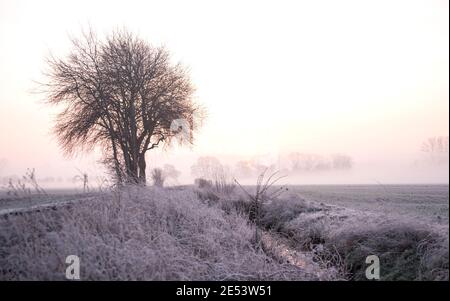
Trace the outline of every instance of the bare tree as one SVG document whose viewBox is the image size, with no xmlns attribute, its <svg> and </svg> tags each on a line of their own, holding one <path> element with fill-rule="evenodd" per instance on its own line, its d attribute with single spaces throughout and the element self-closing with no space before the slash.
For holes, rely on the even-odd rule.
<svg viewBox="0 0 450 301">
<path fill-rule="evenodd" d="M 247 178 L 251 177 L 254 173 L 254 167 L 251 161 L 241 160 L 235 164 L 235 171 L 236 175 L 243 178 Z"/>
<path fill-rule="evenodd" d="M 214 181 L 216 179 L 218 172 L 222 171 L 223 170 L 223 166 L 220 161 L 216 158 L 211 156 L 203 156 L 198 158 L 196 163 L 191 166 L 191 173 L 193 176 L 205 179 Z"/>
<path fill-rule="evenodd" d="M 154 168 L 151 173 L 151 177 L 153 181 L 154 186 L 158 187 L 162 187 L 164 186 L 164 182 L 166 178 L 162 169 L 160 168 Z"/>
<path fill-rule="evenodd" d="M 63 105 L 64 109 L 57 117 L 55 131 L 62 148 L 68 156 L 80 150 L 89 150 L 99 145 L 104 153 L 104 161 L 112 170 L 118 182 L 146 183 L 146 152 L 161 145 L 168 145 L 178 133 L 171 130 L 171 124 L 176 120 L 184 120 L 189 126 L 190 137 L 187 142 L 192 143 L 193 133 L 197 128 L 202 116 L 200 107 L 194 103 L 192 97 L 194 90 L 187 72 L 181 65 L 171 63 L 169 53 L 164 47 L 154 47 L 125 30 L 116 31 L 101 41 L 90 29 L 81 39 L 72 39 L 72 51 L 64 60 L 50 56 L 47 61 L 50 68 L 47 74 L 48 80 L 43 86 L 50 104 Z"/>
<path fill-rule="evenodd" d="M 336 154 L 332 156 L 332 163 L 333 169 L 340 170 L 347 170 L 352 168 L 353 164 L 352 158 L 350 156 L 342 154 Z"/>
<path fill-rule="evenodd" d="M 230 167 L 226 165 L 222 165 L 220 161 L 217 158 L 209 156 L 205 156 L 203 157 L 199 157 L 194 165 L 191 166 L 191 174 L 197 177 L 196 181 L 200 180 L 204 183 L 210 182 L 214 191 L 221 194 L 231 194 L 235 187 L 233 180 L 232 173 Z"/>
<path fill-rule="evenodd" d="M 438 137 L 434 137 L 428 138 L 424 143 L 423 141 L 421 149 L 427 156 L 427 158 L 430 163 L 439 165 L 448 163 L 449 141 L 449 136 L 440 136 Z"/>
<path fill-rule="evenodd" d="M 174 184 L 178 183 L 178 178 L 180 175 L 180 171 L 177 170 L 174 165 L 169 164 L 165 164 L 163 167 L 163 173 L 166 180 L 172 180 L 172 184 Z"/>
<path fill-rule="evenodd" d="M 89 182 L 89 180 L 88 173 L 82 171 L 77 168 L 77 172 L 78 170 L 79 174 L 75 175 L 73 179 L 75 181 L 79 181 L 83 182 L 83 192 L 85 192 L 85 193 L 90 191 Z"/>
<path fill-rule="evenodd" d="M 353 164 L 352 158 L 350 156 L 343 154 L 336 154 L 329 156 L 323 156 L 316 154 L 294 152 L 289 154 L 289 159 L 291 166 L 292 171 L 297 172 L 327 171 L 332 170 L 347 170 L 352 168 Z"/>
<path fill-rule="evenodd" d="M 449 137 L 440 136 L 438 137 L 432 137 L 427 139 L 422 145 L 422 150 L 423 152 L 432 153 L 448 153 L 449 147 Z"/>
<path fill-rule="evenodd" d="M 291 162 L 293 171 L 308 171 L 325 170 L 330 168 L 330 163 L 325 160 L 322 156 L 315 154 L 303 153 L 295 152 L 288 155 Z"/>
</svg>

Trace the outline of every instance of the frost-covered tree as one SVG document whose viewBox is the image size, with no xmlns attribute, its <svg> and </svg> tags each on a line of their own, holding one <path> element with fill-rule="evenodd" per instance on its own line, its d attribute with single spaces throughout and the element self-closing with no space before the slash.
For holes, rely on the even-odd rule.
<svg viewBox="0 0 450 301">
<path fill-rule="evenodd" d="M 183 141 L 191 142 L 201 116 L 199 107 L 192 99 L 194 89 L 187 71 L 182 65 L 171 63 L 169 51 L 162 47 L 155 47 L 126 30 L 116 31 L 100 40 L 91 30 L 82 35 L 81 39 L 72 39 L 72 49 L 68 56 L 62 59 L 50 56 L 47 62 L 50 70 L 46 73 L 48 81 L 43 86 L 50 104 L 61 105 L 63 109 L 59 114 L 56 121 L 55 132 L 61 146 L 65 153 L 70 155 L 80 150 L 89 150 L 99 145 L 105 154 L 104 162 L 113 170 L 118 182 L 146 183 L 146 152 L 161 145 L 168 145 L 179 132 L 179 127 L 175 132 L 171 126 L 174 121 L 184 120 L 181 124 L 189 125 L 189 134 Z"/>
</svg>

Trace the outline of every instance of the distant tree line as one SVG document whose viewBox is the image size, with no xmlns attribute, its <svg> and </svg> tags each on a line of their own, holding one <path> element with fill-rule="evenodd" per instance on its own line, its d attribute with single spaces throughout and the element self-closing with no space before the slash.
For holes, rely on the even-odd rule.
<svg viewBox="0 0 450 301">
<path fill-rule="evenodd" d="M 235 176 L 243 178 L 249 178 L 257 176 L 266 169 L 270 172 L 279 171 L 286 173 L 297 173 L 323 171 L 342 170 L 350 170 L 353 166 L 353 161 L 350 156 L 343 154 L 336 154 L 329 156 L 322 156 L 316 154 L 293 152 L 286 156 L 280 157 L 275 162 L 261 162 L 256 158 L 245 160 L 240 160 L 235 163 L 233 167 L 221 163 L 219 159 L 211 156 L 204 156 L 197 159 L 196 163 L 191 166 L 191 174 L 195 177 L 214 181 L 219 177 L 230 177 Z"/>
</svg>

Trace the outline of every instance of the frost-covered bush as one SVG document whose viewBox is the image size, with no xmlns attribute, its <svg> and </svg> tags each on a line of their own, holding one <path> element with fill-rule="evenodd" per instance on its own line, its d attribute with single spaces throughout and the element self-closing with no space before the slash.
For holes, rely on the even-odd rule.
<svg viewBox="0 0 450 301">
<path fill-rule="evenodd" d="M 311 251 L 315 254 L 317 260 L 327 267 L 334 265 L 338 267 L 347 278 L 353 280 L 365 280 L 366 257 L 370 255 L 376 255 L 380 258 L 381 274 L 381 280 L 449 280 L 448 229 L 440 228 L 416 222 L 406 218 L 398 217 L 394 219 L 389 217 L 333 206 L 328 206 L 298 201 L 298 205 L 287 201 L 275 203 L 270 211 L 266 206 L 266 224 L 290 239 L 293 245 L 302 250 Z"/>
<path fill-rule="evenodd" d="M 410 223 L 389 223 L 382 225 L 369 225 L 340 229 L 329 234 L 324 246 L 328 249 L 334 249 L 345 258 L 345 264 L 350 273 L 353 280 L 366 280 L 365 273 L 365 258 L 369 255 L 377 255 L 380 260 L 380 276 L 382 280 L 448 280 L 449 261 L 448 246 L 448 238 L 429 228 Z"/>
<path fill-rule="evenodd" d="M 239 214 L 245 217 L 250 220 L 251 220 L 251 214 L 253 210 L 253 203 L 248 200 L 245 196 L 240 195 L 236 195 L 234 199 L 220 199 L 219 204 L 220 208 L 226 212 L 227 213 L 234 212 Z"/>
<path fill-rule="evenodd" d="M 316 245 L 324 243 L 329 230 L 329 219 L 321 212 L 315 212 L 310 214 L 306 214 L 300 217 L 295 218 L 288 223 L 283 225 L 282 230 L 285 234 L 292 239 L 299 248 L 306 250 L 310 250 Z"/>
<path fill-rule="evenodd" d="M 274 200 L 269 203 L 262 206 L 260 221 L 261 225 L 265 228 L 271 230 L 277 231 L 281 231 L 286 224 L 287 223 L 296 218 L 303 213 L 309 213 L 322 210 L 322 209 L 309 203 L 302 199 L 296 198 L 292 196 L 292 197 L 285 198 L 277 200 Z"/>
<path fill-rule="evenodd" d="M 294 266 L 276 261 L 251 244 L 252 231 L 244 217 L 232 212 L 226 213 L 217 206 L 209 206 L 201 202 L 191 190 L 171 190 L 128 187 L 117 193 L 104 194 L 93 201 L 76 204 L 71 206 L 13 216 L 2 216 L 0 222 L 0 280 L 65 280 L 65 260 L 68 255 L 76 255 L 80 257 L 81 280 L 285 280 L 307 280 L 312 278 L 306 271 Z"/>
<path fill-rule="evenodd" d="M 194 180 L 194 184 L 199 188 L 212 188 L 213 186 L 213 184 L 211 180 L 207 180 L 202 178 L 197 178 Z"/>
<path fill-rule="evenodd" d="M 220 199 L 220 197 L 210 189 L 195 189 L 195 192 L 197 196 L 201 201 L 205 201 L 210 204 L 217 203 Z"/>
</svg>

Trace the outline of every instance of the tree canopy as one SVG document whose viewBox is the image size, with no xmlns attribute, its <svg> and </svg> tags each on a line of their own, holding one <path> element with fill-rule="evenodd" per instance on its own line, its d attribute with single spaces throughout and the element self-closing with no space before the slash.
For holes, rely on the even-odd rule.
<svg viewBox="0 0 450 301">
<path fill-rule="evenodd" d="M 81 39 L 71 39 L 72 49 L 69 55 L 63 59 L 50 56 L 47 61 L 50 70 L 46 73 L 48 81 L 43 84 L 50 104 L 63 105 L 63 110 L 58 114 L 54 130 L 62 149 L 68 155 L 100 145 L 104 153 L 104 163 L 108 165 L 119 182 L 146 183 L 146 165 L 145 156 L 146 152 L 163 144 L 169 145 L 173 139 L 182 129 L 171 129 L 171 124 L 175 121 L 183 120 L 183 124 L 189 125 L 189 138 L 183 142 L 193 143 L 193 135 L 202 118 L 202 108 L 193 101 L 194 88 L 187 71 L 181 64 L 173 64 L 170 60 L 170 53 L 163 47 L 154 47 L 126 30 L 115 31 L 104 39 L 100 38 L 91 30 L 83 33 Z"/>
</svg>

